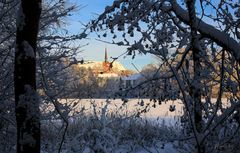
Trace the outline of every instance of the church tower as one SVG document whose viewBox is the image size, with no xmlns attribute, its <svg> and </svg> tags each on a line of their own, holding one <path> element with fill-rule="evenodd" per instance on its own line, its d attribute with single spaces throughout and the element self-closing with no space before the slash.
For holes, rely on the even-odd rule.
<svg viewBox="0 0 240 153">
<path fill-rule="evenodd" d="M 105 53 L 103 65 L 103 72 L 105 73 L 110 72 L 111 68 L 110 67 L 110 62 L 108 62 L 108 58 L 107 49 L 105 46 Z"/>
<path fill-rule="evenodd" d="M 105 46 L 105 63 L 109 62 L 108 61 L 107 48 Z"/>
</svg>

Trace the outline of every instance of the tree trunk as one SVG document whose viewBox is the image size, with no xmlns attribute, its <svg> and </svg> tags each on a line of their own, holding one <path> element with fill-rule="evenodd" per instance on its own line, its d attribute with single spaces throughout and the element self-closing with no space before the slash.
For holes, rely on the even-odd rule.
<svg viewBox="0 0 240 153">
<path fill-rule="evenodd" d="M 39 22 L 41 11 L 41 0 L 21 0 L 21 4 L 19 10 L 19 15 L 17 21 L 16 49 L 15 54 L 14 82 L 15 94 L 15 108 L 17 127 L 17 153 L 40 153 L 40 119 L 39 102 L 37 97 L 36 88 L 36 58 L 37 36 L 38 32 Z"/>
<path fill-rule="evenodd" d="M 194 122 L 196 129 L 198 133 L 202 133 L 203 128 L 202 121 L 202 115 L 201 96 L 201 68 L 200 51 L 198 47 L 199 41 L 197 31 L 197 21 L 195 7 L 195 0 L 187 0 L 186 2 L 188 10 L 189 16 L 189 23 L 191 30 L 191 44 L 193 59 L 193 80 L 191 84 L 190 91 L 190 96 L 192 97 L 193 101 Z M 201 142 L 198 142 L 198 153 L 204 153 L 205 151 L 204 147 Z"/>
</svg>

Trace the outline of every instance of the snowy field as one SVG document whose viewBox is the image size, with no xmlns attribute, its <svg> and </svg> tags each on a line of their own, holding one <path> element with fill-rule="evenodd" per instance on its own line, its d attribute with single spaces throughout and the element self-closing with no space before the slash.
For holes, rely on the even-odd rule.
<svg viewBox="0 0 240 153">
<path fill-rule="evenodd" d="M 98 108 L 103 108 L 108 102 L 107 108 L 110 113 L 113 112 L 119 111 L 119 113 L 125 113 L 130 114 L 135 113 L 138 111 L 142 111 L 141 116 L 142 117 L 150 118 L 167 117 L 181 116 L 183 113 L 183 105 L 181 101 L 179 100 L 162 102 L 160 105 L 157 101 L 154 107 L 154 102 L 149 99 L 129 99 L 128 98 L 126 102 L 122 102 L 124 101 L 120 99 L 108 99 L 110 100 L 104 99 L 80 99 L 82 100 L 76 99 L 62 99 L 59 101 L 63 104 L 67 104 L 70 106 L 68 107 L 74 106 L 72 109 L 71 115 L 73 115 L 75 111 L 76 112 L 77 112 L 83 108 L 88 112 L 89 112 L 93 109 L 93 105 L 94 105 Z M 176 107 L 175 111 L 169 111 L 169 109 L 171 105 Z M 142 110 L 146 108 L 146 112 Z"/>
<path fill-rule="evenodd" d="M 101 99 L 61 99 L 60 102 L 72 109 L 68 112 L 70 124 L 69 130 L 65 145 L 63 147 L 62 152 L 67 153 L 79 152 L 80 153 L 91 153 L 94 148 L 100 148 L 100 150 L 105 150 L 105 152 L 123 153 L 127 152 L 136 153 L 146 153 L 150 152 L 155 153 L 178 153 L 178 151 L 174 148 L 179 145 L 177 141 L 167 142 L 171 139 L 174 139 L 179 133 L 180 126 L 177 124 L 182 113 L 183 106 L 180 101 L 170 101 L 159 105 L 158 101 L 154 107 L 154 102 L 147 99 L 130 99 L 124 102 L 120 99 L 111 100 Z M 46 124 L 44 126 L 46 130 L 43 135 L 44 140 L 48 142 L 54 137 L 52 148 L 44 148 L 44 152 L 51 152 L 57 149 L 58 144 L 54 144 L 56 140 L 54 139 L 60 139 L 59 134 L 55 136 L 55 130 L 51 131 L 57 125 Z M 175 106 L 176 110 L 172 112 L 168 110 L 171 106 Z M 47 111 L 53 110 L 53 106 L 49 105 Z M 91 144 L 93 140 L 98 142 Z M 73 142 L 77 145 L 72 146 Z"/>
<path fill-rule="evenodd" d="M 60 99 L 59 102 L 64 105 L 64 109 L 69 109 L 68 112 L 69 117 L 76 117 L 80 112 L 84 112 L 86 114 L 92 114 L 95 108 L 98 114 L 99 113 L 103 110 L 101 109 L 105 109 L 106 113 L 111 114 L 111 113 L 116 114 L 126 115 L 128 116 L 132 115 L 136 115 L 144 119 L 154 120 L 163 119 L 168 119 L 172 120 L 173 119 L 178 118 L 183 115 L 183 112 L 184 106 L 181 100 L 169 101 L 161 102 L 160 104 L 157 102 L 152 101 L 149 99 L 126 99 L 125 103 L 124 100 L 120 99 Z M 47 105 L 44 105 L 44 107 L 42 107 L 43 112 L 48 112 L 53 110 L 54 106 L 51 104 Z M 227 103 L 227 99 L 223 99 L 222 101 L 223 105 L 223 108 L 230 107 Z M 212 100 L 214 103 L 216 100 L 214 97 Z M 170 111 L 171 108 L 174 108 L 173 111 Z"/>
<path fill-rule="evenodd" d="M 169 124 L 174 124 L 176 119 L 178 119 L 183 113 L 183 105 L 181 101 L 179 100 L 162 102 L 160 105 L 158 102 L 150 101 L 150 99 L 128 99 L 124 102 L 123 100 L 119 99 L 61 99 L 60 102 L 61 103 L 70 108 L 69 109 L 68 115 L 70 116 L 70 120 L 71 122 L 71 118 L 78 116 L 79 112 L 83 111 L 86 114 L 92 114 L 94 110 L 94 106 L 98 114 L 99 113 L 101 112 L 104 107 L 109 115 L 110 113 L 129 116 L 136 116 L 152 121 L 162 121 L 163 119 L 168 122 L 166 123 Z M 53 105 L 47 105 L 49 106 L 43 108 L 44 112 L 52 111 L 54 107 Z M 168 110 L 172 107 L 174 107 L 174 111 L 172 111 Z"/>
<path fill-rule="evenodd" d="M 180 121 L 180 117 L 183 113 L 183 105 L 180 100 L 163 102 L 160 105 L 148 99 L 134 99 L 124 100 L 118 99 L 114 100 L 98 99 L 62 99 L 58 100 L 63 104 L 64 109 L 69 108 L 68 112 L 63 112 L 63 114 L 68 115 L 69 124 L 65 139 L 62 148 L 62 153 L 91 153 L 95 152 L 106 153 L 110 152 L 115 153 L 185 153 L 194 152 L 194 147 L 190 144 L 184 142 L 181 139 L 183 135 Z M 59 143 L 62 139 L 64 128 L 64 124 L 60 124 L 63 122 L 56 122 L 51 120 L 50 122 L 44 121 L 42 125 L 43 153 L 55 153 L 59 147 Z M 47 112 L 51 112 L 55 108 L 51 105 L 48 105 L 44 110 Z M 170 111 L 170 107 L 175 107 L 175 111 Z"/>
</svg>

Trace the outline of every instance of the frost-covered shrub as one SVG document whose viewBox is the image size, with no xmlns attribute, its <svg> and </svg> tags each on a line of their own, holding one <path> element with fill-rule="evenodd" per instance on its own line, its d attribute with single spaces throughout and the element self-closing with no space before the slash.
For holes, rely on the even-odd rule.
<svg viewBox="0 0 240 153">
<path fill-rule="evenodd" d="M 179 137 L 179 129 L 172 127 L 167 126 L 162 122 L 155 122 L 144 119 L 137 117 L 132 114 L 121 114 L 119 109 L 119 111 L 110 112 L 108 109 L 109 102 L 107 101 L 101 108 L 97 108 L 93 102 L 91 113 L 81 112 L 78 116 L 74 118 L 70 121 L 63 146 L 63 150 L 69 153 L 93 152 L 104 153 L 115 152 L 122 149 L 126 152 L 130 151 L 135 152 L 138 150 L 145 150 L 145 151 L 149 148 L 164 149 L 164 144 L 174 140 Z M 63 124 L 56 122 L 47 121 L 43 124 L 42 129 L 43 133 L 42 134 L 42 150 L 46 152 L 53 152 L 58 150 L 63 132 Z"/>
</svg>

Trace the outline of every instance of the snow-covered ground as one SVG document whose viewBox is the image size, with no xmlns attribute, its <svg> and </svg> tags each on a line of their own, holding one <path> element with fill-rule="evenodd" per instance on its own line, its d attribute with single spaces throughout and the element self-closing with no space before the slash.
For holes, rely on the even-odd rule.
<svg viewBox="0 0 240 153">
<path fill-rule="evenodd" d="M 64 104 L 64 108 L 70 108 L 68 113 L 69 125 L 67 134 L 63 145 L 62 152 L 67 153 L 79 152 L 80 153 L 91 153 L 95 150 L 99 149 L 104 152 L 123 153 L 129 152 L 130 153 L 177 153 L 181 152 L 184 153 L 191 152 L 195 149 L 193 145 L 180 140 L 182 137 L 182 127 L 180 121 L 180 117 L 183 113 L 183 105 L 180 100 L 163 102 L 159 106 L 158 102 L 154 103 L 148 99 L 130 99 L 126 100 L 116 99 L 115 100 L 111 99 L 60 99 L 60 103 Z M 47 120 L 42 123 L 43 129 L 43 151 L 47 153 L 56 151 L 62 138 L 62 135 L 64 124 L 55 120 L 50 122 Z M 52 111 L 54 107 L 50 105 L 42 109 L 46 111 Z M 170 107 L 175 106 L 175 111 L 170 111 Z"/>
<path fill-rule="evenodd" d="M 147 99 L 129 99 L 124 102 L 120 99 L 108 99 L 110 100 L 102 99 L 61 99 L 60 102 L 69 106 L 70 109 L 69 116 L 70 125 L 68 135 L 66 139 L 65 147 L 63 147 L 62 152 L 71 153 L 71 150 L 79 150 L 76 152 L 87 153 L 91 153 L 92 141 L 96 141 L 100 144 L 94 144 L 94 147 L 98 147 L 106 152 L 114 150 L 114 153 L 123 153 L 127 152 L 136 153 L 146 153 L 150 152 L 155 153 L 178 153 L 176 146 L 177 141 L 168 142 L 168 139 L 175 139 L 174 135 L 177 135 L 179 128 L 175 126 L 182 112 L 183 107 L 180 101 L 173 101 L 165 102 L 160 105 L 156 102 L 156 107 L 153 108 L 154 102 Z M 50 122 L 54 124 L 53 128 L 47 121 L 43 123 L 45 131 L 42 138 L 46 141 L 46 143 L 54 137 L 53 143 L 55 143 L 60 140 L 59 134 L 55 134 L 55 130 L 51 131 L 55 126 L 62 127 L 61 122 Z M 175 104 L 176 110 L 172 112 L 168 109 Z M 53 110 L 53 106 L 49 105 L 47 111 Z M 80 144 L 84 146 L 84 150 L 79 151 Z M 48 148 L 43 150 L 47 152 L 52 149 Z M 52 143 L 54 150 L 55 150 L 57 146 Z M 107 139 L 111 139 L 110 143 Z M 76 145 L 71 144 L 76 142 Z M 143 110 L 147 107 L 146 111 Z M 139 115 L 138 112 L 142 112 Z M 84 112 L 85 115 L 81 114 Z M 46 111 L 46 106 L 44 110 Z M 96 118 L 96 113 L 98 117 Z M 136 116 L 140 117 L 135 118 Z"/>
<path fill-rule="evenodd" d="M 109 115 L 110 113 L 129 116 L 138 116 L 144 119 L 146 119 L 150 121 L 156 121 L 161 122 L 166 121 L 168 122 L 164 122 L 168 125 L 171 125 L 176 124 L 175 123 L 183 113 L 183 105 L 181 101 L 179 100 L 162 102 L 160 105 L 157 101 L 154 105 L 154 102 L 149 99 L 127 99 L 127 101 L 123 102 L 123 100 L 119 99 L 65 99 L 60 99 L 59 102 L 68 106 L 70 110 L 68 114 L 71 117 L 76 117 L 79 112 L 84 111 L 85 114 L 92 114 L 93 112 L 94 107 L 95 105 L 97 111 L 100 112 L 102 108 L 106 106 L 107 112 Z M 54 108 L 54 106 L 50 104 L 48 106 L 43 108 L 44 112 L 52 111 Z M 169 111 L 170 107 L 175 107 L 175 111 Z"/>
<path fill-rule="evenodd" d="M 154 102 L 149 99 L 127 99 L 127 102 L 124 103 L 123 100 L 119 99 L 109 99 L 108 101 L 109 105 L 107 107 L 109 112 L 114 112 L 118 111 L 120 113 L 125 113 L 129 114 L 136 113 L 136 111 L 143 111 L 147 106 L 147 111 L 141 113 L 141 117 L 152 118 L 164 117 L 168 117 L 181 116 L 183 113 L 183 105 L 181 101 L 179 100 L 163 102 L 159 105 L 158 101 L 157 103 L 156 101 L 155 106 L 154 108 Z M 76 105 L 72 108 L 73 110 L 71 114 L 72 115 L 83 108 L 88 112 L 92 112 L 91 111 L 93 107 L 93 103 L 97 108 L 103 108 L 106 104 L 106 99 L 62 99 L 59 101 L 63 104 L 68 104 L 70 108 L 71 106 Z M 169 109 L 171 105 L 176 107 L 175 111 L 169 111 Z"/>
</svg>

